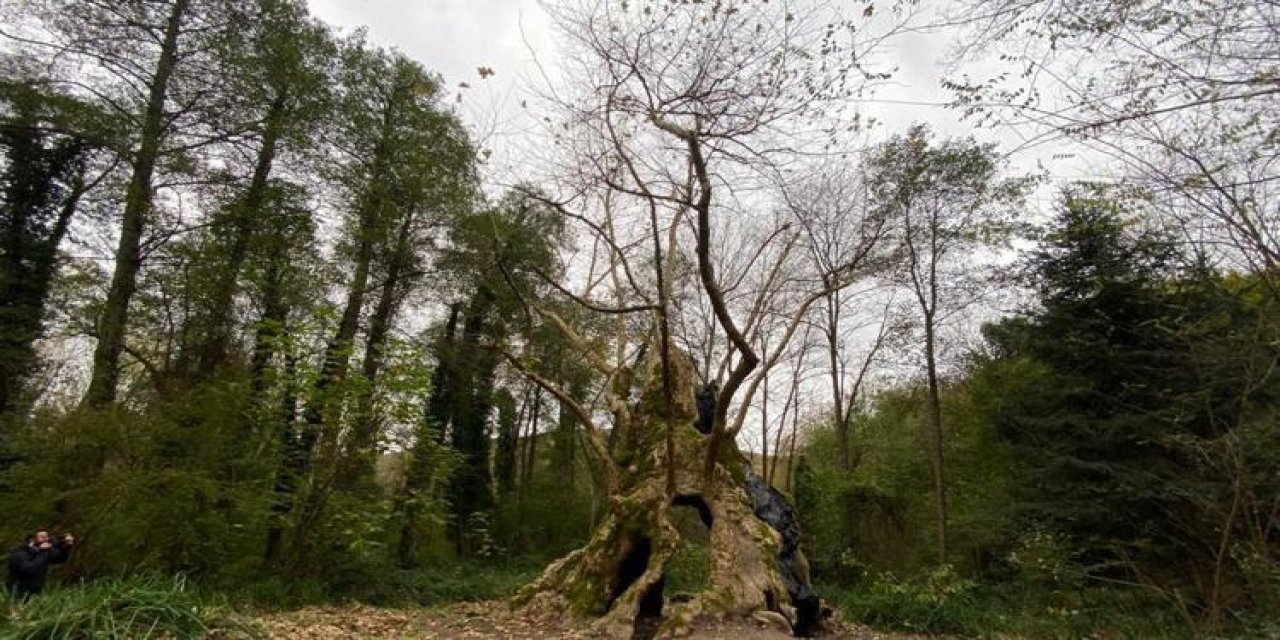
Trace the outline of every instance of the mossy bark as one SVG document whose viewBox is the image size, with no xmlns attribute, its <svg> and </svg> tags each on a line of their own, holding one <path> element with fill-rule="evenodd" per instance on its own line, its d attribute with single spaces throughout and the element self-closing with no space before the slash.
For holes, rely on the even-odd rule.
<svg viewBox="0 0 1280 640">
<path fill-rule="evenodd" d="M 668 400 L 662 392 L 660 361 L 653 357 L 646 367 L 647 386 L 622 436 L 616 459 L 622 479 L 619 494 L 611 497 L 608 514 L 586 545 L 551 564 L 539 578 L 519 591 L 512 603 L 537 615 L 575 615 L 594 618 L 594 630 L 607 637 L 631 637 L 637 618 L 661 616 L 658 637 L 682 636 L 699 617 L 746 617 L 763 610 L 781 611 L 789 596 L 778 569 L 779 534 L 755 516 L 744 478 L 745 458 L 733 447 L 722 447 L 710 479 L 704 475 L 707 439 L 693 428 L 695 413 L 692 373 L 683 356 L 668 358 L 676 398 Z M 696 507 L 710 530 L 708 588 L 679 603 L 661 599 L 665 569 L 680 541 L 672 507 L 676 504 Z M 666 447 L 669 431 L 675 446 Z"/>
</svg>

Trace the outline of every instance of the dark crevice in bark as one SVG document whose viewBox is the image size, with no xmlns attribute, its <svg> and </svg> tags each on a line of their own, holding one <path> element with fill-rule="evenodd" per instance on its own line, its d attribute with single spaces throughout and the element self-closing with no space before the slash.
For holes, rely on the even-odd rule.
<svg viewBox="0 0 1280 640">
<path fill-rule="evenodd" d="M 638 614 L 635 621 L 631 640 L 651 640 L 657 636 L 661 626 L 664 601 L 665 576 L 660 578 L 646 590 L 640 601 Z"/>
<path fill-rule="evenodd" d="M 633 541 L 630 549 L 619 564 L 618 575 L 609 603 L 609 609 L 638 580 L 647 572 L 652 556 L 652 543 L 648 537 L 636 537 Z M 649 586 L 641 597 L 630 640 L 650 640 L 656 636 L 661 624 L 664 601 L 665 575 Z"/>
<path fill-rule="evenodd" d="M 645 573 L 648 566 L 652 551 L 651 541 L 644 537 L 639 537 L 633 540 L 630 548 L 619 564 L 618 577 L 608 602 L 607 609 L 611 609 L 618 598 Z"/>
<path fill-rule="evenodd" d="M 676 495 L 672 502 L 673 506 L 679 506 L 692 507 L 697 511 L 702 522 L 706 527 L 709 532 L 713 525 L 713 518 L 712 513 L 709 507 L 702 497 L 695 494 Z"/>
</svg>

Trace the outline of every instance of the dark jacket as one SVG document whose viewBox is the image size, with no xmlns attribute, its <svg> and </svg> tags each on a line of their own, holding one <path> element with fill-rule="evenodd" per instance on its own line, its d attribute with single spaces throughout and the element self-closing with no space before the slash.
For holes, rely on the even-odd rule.
<svg viewBox="0 0 1280 640">
<path fill-rule="evenodd" d="M 20 597 L 27 597 L 38 594 L 42 591 L 50 565 L 64 563 L 70 555 L 70 546 L 56 545 L 46 550 L 41 550 L 29 544 L 25 544 L 13 549 L 10 555 L 9 560 L 7 584 L 14 594 Z"/>
</svg>

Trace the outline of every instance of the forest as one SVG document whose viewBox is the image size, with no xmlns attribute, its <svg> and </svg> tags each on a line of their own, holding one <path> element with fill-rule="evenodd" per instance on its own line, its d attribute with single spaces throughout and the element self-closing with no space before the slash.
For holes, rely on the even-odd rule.
<svg viewBox="0 0 1280 640">
<path fill-rule="evenodd" d="M 0 533 L 11 594 L 0 596 L 0 638 L 786 638 L 1274 638 L 1280 636 L 1280 6 L 1276 0 L 890 0 L 544 0 L 521 9 L 545 13 L 557 51 L 518 97 L 522 141 L 489 135 L 466 114 L 462 90 L 508 72 L 478 59 L 466 84 L 361 30 L 326 23 L 306 0 L 0 0 Z M 949 62 L 932 94 L 959 129 L 902 100 L 887 102 L 914 125 L 872 115 L 902 76 L 901 42 L 928 42 Z M 53 553 L 43 592 L 23 595 L 15 558 Z M 422 39 L 450 32 L 443 12 Z M 53 535 L 54 553 L 33 542 L 37 531 Z"/>
</svg>

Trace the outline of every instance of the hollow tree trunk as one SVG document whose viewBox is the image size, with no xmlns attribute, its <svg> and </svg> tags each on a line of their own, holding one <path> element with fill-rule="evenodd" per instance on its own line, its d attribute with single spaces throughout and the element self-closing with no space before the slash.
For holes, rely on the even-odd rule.
<svg viewBox="0 0 1280 640">
<path fill-rule="evenodd" d="M 535 615 L 577 614 L 596 618 L 595 630 L 609 637 L 632 637 L 638 622 L 660 617 L 657 636 L 666 637 L 683 633 L 700 617 L 760 616 L 784 624 L 790 617 L 788 579 L 779 557 L 785 537 L 758 517 L 748 485 L 749 466 L 737 447 L 721 446 L 713 466 L 711 482 L 704 482 L 705 460 L 709 439 L 692 427 L 696 416 L 692 369 L 681 355 L 668 358 L 675 402 L 665 402 L 660 362 L 655 356 L 646 365 L 646 388 L 616 457 L 622 480 L 617 494 L 609 497 L 608 513 L 586 545 L 551 564 L 537 580 L 520 590 L 512 603 Z M 694 506 L 710 530 L 708 588 L 676 603 L 663 597 L 665 569 L 680 541 L 672 506 Z M 673 447 L 667 447 L 667 424 L 675 424 Z M 668 491 L 669 470 L 674 471 L 674 495 Z"/>
</svg>

